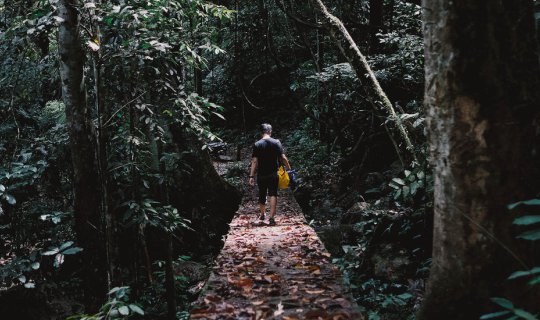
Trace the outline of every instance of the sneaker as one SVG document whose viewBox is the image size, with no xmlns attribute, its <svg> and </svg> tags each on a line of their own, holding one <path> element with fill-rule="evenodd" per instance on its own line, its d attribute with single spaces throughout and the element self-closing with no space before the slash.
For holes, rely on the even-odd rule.
<svg viewBox="0 0 540 320">
<path fill-rule="evenodd" d="M 270 218 L 269 221 L 268 225 L 271 226 L 275 226 L 276 224 L 275 220 L 273 219 L 275 218 Z"/>
<path fill-rule="evenodd" d="M 261 214 L 259 218 L 262 222 L 265 218 L 265 214 Z"/>
</svg>

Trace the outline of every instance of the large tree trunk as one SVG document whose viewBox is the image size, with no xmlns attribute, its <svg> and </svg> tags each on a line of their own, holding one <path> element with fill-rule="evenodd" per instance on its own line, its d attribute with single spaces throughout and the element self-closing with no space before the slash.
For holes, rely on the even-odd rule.
<svg viewBox="0 0 540 320">
<path fill-rule="evenodd" d="M 512 214 L 506 209 L 506 205 L 515 201 L 531 198 L 539 191 L 539 147 L 538 122 L 540 111 L 538 58 L 534 50 L 536 46 L 533 20 L 532 1 L 475 1 L 423 0 L 426 61 L 426 86 L 425 97 L 430 135 L 430 149 L 434 167 L 434 224 L 433 261 L 426 295 L 418 319 L 478 319 L 489 304 L 488 297 L 507 296 L 520 306 L 538 309 L 538 296 L 524 290 L 513 290 L 505 279 L 513 271 L 530 267 L 539 261 L 527 261 L 539 257 L 538 252 L 526 252 L 511 233 Z"/>
<path fill-rule="evenodd" d="M 97 309 L 106 294 L 106 279 L 103 264 L 105 260 L 101 246 L 102 242 L 99 236 L 101 229 L 99 190 L 100 186 L 96 173 L 94 140 L 89 119 L 90 115 L 86 102 L 83 68 L 85 55 L 81 45 L 81 40 L 79 35 L 78 16 L 76 6 L 78 4 L 76 0 L 60 0 L 58 7 L 59 15 L 63 20 L 59 27 L 58 34 L 58 41 L 60 60 L 60 74 L 62 82 L 62 93 L 65 106 L 70 138 L 73 173 L 75 228 L 78 244 L 85 250 L 81 253 L 82 259 L 82 276 L 84 285 L 86 305 L 90 311 Z"/>
<path fill-rule="evenodd" d="M 241 199 L 241 193 L 217 174 L 207 150 L 202 150 L 202 145 L 194 135 L 186 132 L 180 125 L 172 125 L 170 129 L 179 153 L 183 154 L 182 162 L 190 168 L 188 173 L 184 168 L 178 171 L 175 178 L 179 188 L 170 193 L 170 204 L 182 211 L 188 210 L 193 214 L 189 217 L 192 223 L 191 227 L 197 232 L 191 232 L 182 239 L 189 244 L 192 251 L 207 255 L 210 243 L 217 250 L 222 244 L 222 236 L 228 232 L 228 224 L 232 219 L 239 206 Z"/>
<path fill-rule="evenodd" d="M 331 14 L 321 0 L 310 0 L 314 7 L 318 9 L 322 14 L 324 18 L 324 25 L 328 30 L 330 34 L 356 74 L 371 103 L 375 106 L 382 106 L 387 112 L 396 125 L 406 147 L 410 152 L 415 160 L 417 160 L 415 151 L 406 129 L 403 125 L 400 118 L 395 111 L 392 104 L 380 85 L 369 65 L 365 57 L 361 52 L 341 20 Z"/>
</svg>

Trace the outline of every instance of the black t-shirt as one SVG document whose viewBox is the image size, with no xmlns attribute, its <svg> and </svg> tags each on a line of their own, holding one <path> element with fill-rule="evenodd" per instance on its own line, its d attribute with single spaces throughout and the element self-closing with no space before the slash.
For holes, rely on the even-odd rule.
<svg viewBox="0 0 540 320">
<path fill-rule="evenodd" d="M 265 176 L 270 175 L 277 172 L 282 154 L 284 153 L 283 148 L 279 140 L 271 138 L 263 139 L 258 141 L 254 144 L 252 157 L 256 157 L 258 160 L 258 176 Z"/>
</svg>

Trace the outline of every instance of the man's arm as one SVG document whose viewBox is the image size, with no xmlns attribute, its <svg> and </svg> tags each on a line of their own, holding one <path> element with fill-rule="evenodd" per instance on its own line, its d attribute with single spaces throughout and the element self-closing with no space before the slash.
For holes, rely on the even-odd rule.
<svg viewBox="0 0 540 320">
<path fill-rule="evenodd" d="M 291 167 L 289 162 L 288 159 L 284 153 L 282 153 L 281 158 L 282 161 L 285 165 L 288 170 L 291 170 Z"/>
<path fill-rule="evenodd" d="M 249 179 L 249 184 L 253 186 L 255 184 L 254 177 L 256 169 L 258 165 L 258 158 L 256 157 L 252 157 L 251 162 L 250 174 Z"/>
</svg>

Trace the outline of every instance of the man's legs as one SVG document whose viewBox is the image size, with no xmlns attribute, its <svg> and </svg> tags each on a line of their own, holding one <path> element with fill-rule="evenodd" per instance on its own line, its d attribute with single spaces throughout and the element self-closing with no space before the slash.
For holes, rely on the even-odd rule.
<svg viewBox="0 0 540 320">
<path fill-rule="evenodd" d="M 257 182 L 259 190 L 259 198 L 258 198 L 260 213 L 260 219 L 264 221 L 264 217 L 266 209 L 266 197 L 268 189 L 268 182 L 263 178 L 258 177 Z"/>
<path fill-rule="evenodd" d="M 273 219 L 276 213 L 277 199 L 277 197 L 275 196 L 271 196 L 269 197 L 270 203 L 270 214 L 269 218 L 272 219 Z"/>
<path fill-rule="evenodd" d="M 275 225 L 275 222 L 274 217 L 276 213 L 277 201 L 278 178 L 277 174 L 276 173 L 276 175 L 272 177 L 271 178 L 268 185 L 268 194 L 270 202 L 270 211 L 269 224 L 271 225 Z"/>
<path fill-rule="evenodd" d="M 259 203 L 260 213 L 260 218 L 261 216 L 263 220 L 264 219 L 265 211 L 266 211 L 266 207 L 265 203 Z"/>
</svg>

